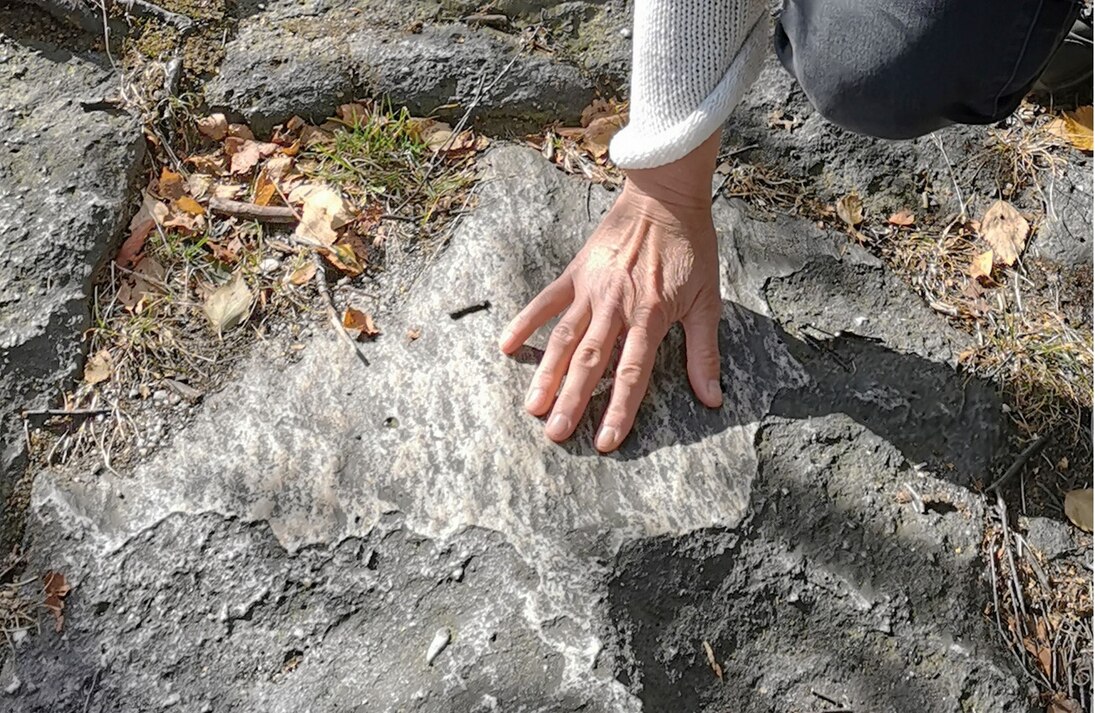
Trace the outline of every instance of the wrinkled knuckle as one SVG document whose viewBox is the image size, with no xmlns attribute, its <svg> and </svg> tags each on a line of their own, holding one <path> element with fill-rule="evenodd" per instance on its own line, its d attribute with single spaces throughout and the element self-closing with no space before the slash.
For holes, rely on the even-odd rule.
<svg viewBox="0 0 1095 713">
<path fill-rule="evenodd" d="M 578 366 L 588 369 L 592 369 L 596 367 L 600 364 L 602 356 L 602 351 L 600 347 L 594 344 L 583 344 L 578 350 L 575 356 L 575 360 Z"/>
<path fill-rule="evenodd" d="M 617 368 L 616 375 L 616 380 L 622 386 L 630 388 L 636 387 L 641 383 L 643 376 L 642 368 L 636 364 L 622 364 Z"/>
<path fill-rule="evenodd" d="M 567 349 L 575 343 L 576 336 L 574 329 L 566 323 L 560 323 L 553 329 L 551 338 L 561 347 Z"/>
</svg>

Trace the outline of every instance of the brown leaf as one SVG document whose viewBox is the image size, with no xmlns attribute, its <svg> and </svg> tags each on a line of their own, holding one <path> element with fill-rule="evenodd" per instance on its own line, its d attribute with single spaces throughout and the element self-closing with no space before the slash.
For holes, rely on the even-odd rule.
<svg viewBox="0 0 1095 713">
<path fill-rule="evenodd" d="M 196 124 L 199 132 L 205 136 L 215 141 L 222 141 L 228 134 L 228 124 L 225 115 L 221 113 L 216 113 L 211 115 L 197 120 Z"/>
<path fill-rule="evenodd" d="M 246 190 L 246 186 L 235 184 L 219 184 L 213 187 L 213 196 L 219 198 L 232 200 L 237 198 Z"/>
<path fill-rule="evenodd" d="M 1095 139 L 1093 139 L 1093 107 L 1089 105 L 1066 112 L 1046 125 L 1047 131 L 1064 139 L 1081 151 L 1091 152 L 1095 146 Z"/>
<path fill-rule="evenodd" d="M 976 256 L 972 261 L 969 270 L 969 275 L 974 278 L 990 278 L 992 271 L 994 254 L 992 249 Z"/>
<path fill-rule="evenodd" d="M 170 200 L 175 200 L 183 196 L 185 192 L 185 188 L 184 181 L 181 174 L 168 170 L 165 166 L 161 171 L 158 181 L 158 195 L 162 198 Z"/>
<path fill-rule="evenodd" d="M 409 328 L 406 333 L 407 341 L 414 341 L 420 338 L 421 334 L 421 328 Z"/>
<path fill-rule="evenodd" d="M 986 212 L 981 221 L 981 235 L 995 252 L 995 257 L 999 263 L 1010 266 L 1014 264 L 1025 247 L 1030 224 L 1012 205 L 1002 200 L 998 200 Z"/>
<path fill-rule="evenodd" d="M 55 621 L 55 630 L 58 634 L 62 631 L 64 622 L 64 598 L 70 590 L 70 587 L 65 579 L 64 575 L 58 572 L 48 571 L 43 578 L 43 592 L 45 596 L 44 606 L 51 612 Z"/>
<path fill-rule="evenodd" d="M 342 316 L 342 324 L 350 335 L 358 340 L 363 339 L 373 339 L 381 333 L 376 326 L 371 315 L 351 307 L 347 307 Z"/>
<path fill-rule="evenodd" d="M 339 106 L 336 112 L 338 120 L 350 127 L 355 127 L 359 126 L 367 120 L 369 116 L 369 109 L 365 105 L 355 102 L 344 104 Z"/>
<path fill-rule="evenodd" d="M 107 349 L 102 349 L 88 359 L 85 365 L 83 377 L 85 382 L 92 385 L 100 383 L 107 380 L 111 377 L 113 368 L 111 353 Z"/>
<path fill-rule="evenodd" d="M 44 590 L 47 595 L 55 596 L 63 598 L 69 592 L 71 588 L 63 574 L 55 571 L 49 571 L 43 576 Z"/>
<path fill-rule="evenodd" d="M 246 284 L 241 273 L 237 272 L 230 281 L 216 289 L 205 301 L 204 310 L 206 315 L 216 332 L 220 335 L 242 323 L 248 315 L 253 301 L 253 296 Z"/>
<path fill-rule="evenodd" d="M 342 272 L 352 277 L 359 275 L 363 272 L 364 268 L 351 246 L 344 243 L 340 243 L 327 248 L 323 248 L 318 250 L 331 264 Z"/>
<path fill-rule="evenodd" d="M 224 142 L 225 150 L 230 158 L 230 170 L 232 174 L 245 174 L 251 171 L 260 160 L 274 153 L 278 148 L 277 144 L 264 142 L 260 142 L 240 137 L 229 136 Z"/>
<path fill-rule="evenodd" d="M 264 206 L 270 205 L 277 194 L 277 188 L 274 183 L 267 178 L 264 173 L 260 173 L 259 177 L 256 181 L 253 203 L 257 205 Z"/>
<path fill-rule="evenodd" d="M 902 209 L 890 215 L 888 222 L 892 225 L 903 227 L 911 226 L 916 222 L 915 216 L 909 209 Z"/>
<path fill-rule="evenodd" d="M 839 199 L 835 205 L 835 209 L 838 216 L 846 225 L 853 228 L 858 225 L 863 221 L 862 202 L 858 195 L 854 193 L 850 193 Z"/>
<path fill-rule="evenodd" d="M 128 268 L 135 264 L 148 236 L 158 223 L 162 225 L 167 218 L 169 213 L 167 205 L 153 198 L 145 191 L 141 207 L 132 219 L 129 225 L 130 234 L 120 247 L 116 259 L 117 264 L 123 267 Z"/>
<path fill-rule="evenodd" d="M 225 156 L 219 153 L 196 155 L 185 158 L 185 162 L 193 166 L 197 171 L 212 175 L 221 175 L 228 169 L 228 162 Z"/>
<path fill-rule="evenodd" d="M 1046 713 L 1083 713 L 1083 708 L 1078 702 L 1059 693 L 1054 695 L 1048 706 Z"/>
<path fill-rule="evenodd" d="M 1074 525 L 1086 532 L 1091 533 L 1093 529 L 1093 489 L 1084 489 L 1072 490 L 1066 493 L 1064 501 L 1065 514 Z"/>
</svg>

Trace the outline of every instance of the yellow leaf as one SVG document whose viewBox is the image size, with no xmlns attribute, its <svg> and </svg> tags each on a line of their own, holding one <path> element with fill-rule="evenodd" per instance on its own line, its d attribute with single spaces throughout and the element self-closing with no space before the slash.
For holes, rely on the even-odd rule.
<svg viewBox="0 0 1095 713">
<path fill-rule="evenodd" d="M 1056 118 L 1046 125 L 1047 131 L 1064 139 L 1080 150 L 1089 152 L 1093 150 L 1093 110 L 1093 106 L 1085 106 L 1065 113 L 1060 117 Z"/>
<path fill-rule="evenodd" d="M 340 194 L 336 191 L 325 186 L 317 186 L 304 193 L 295 192 L 289 196 L 292 201 L 294 195 L 304 195 L 301 213 L 301 220 L 296 229 L 295 236 L 306 243 L 330 246 L 338 239 L 337 229 L 343 227 L 353 219 L 353 215 L 348 211 Z"/>
<path fill-rule="evenodd" d="M 994 251 L 999 263 L 1010 266 L 1014 264 L 1025 247 L 1030 224 L 1012 205 L 1002 200 L 998 200 L 987 211 L 981 221 L 981 235 Z"/>
<path fill-rule="evenodd" d="M 189 196 L 184 195 L 177 200 L 175 204 L 178 209 L 190 214 L 198 216 L 206 214 L 204 207 L 193 198 Z"/>
<path fill-rule="evenodd" d="M 204 304 L 204 311 L 218 335 L 239 325 L 249 314 L 253 298 L 252 294 L 240 273 L 236 273 L 232 279 L 209 295 Z"/>
<path fill-rule="evenodd" d="M 1093 490 L 1089 488 L 1069 491 L 1065 496 L 1064 503 L 1065 514 L 1073 524 L 1086 532 L 1093 532 Z"/>
<path fill-rule="evenodd" d="M 185 194 L 184 182 L 182 176 L 164 167 L 161 171 L 158 183 L 160 197 L 167 199 L 177 199 Z"/>
<path fill-rule="evenodd" d="M 89 384 L 97 384 L 107 380 L 111 377 L 113 368 L 111 355 L 108 350 L 102 349 L 87 360 L 84 371 L 84 381 Z"/>
<path fill-rule="evenodd" d="M 969 271 L 969 275 L 974 278 L 990 278 L 992 271 L 994 254 L 991 249 L 975 257 L 971 263 Z"/>
<path fill-rule="evenodd" d="M 843 222 L 850 227 L 854 227 L 858 225 L 863 221 L 862 202 L 857 194 L 851 193 L 838 200 L 835 207 L 837 214 Z"/>
<path fill-rule="evenodd" d="M 303 266 L 295 270 L 287 276 L 287 281 L 294 285 L 302 285 L 307 283 L 313 279 L 316 273 L 317 269 L 314 262 L 308 262 Z"/>
</svg>

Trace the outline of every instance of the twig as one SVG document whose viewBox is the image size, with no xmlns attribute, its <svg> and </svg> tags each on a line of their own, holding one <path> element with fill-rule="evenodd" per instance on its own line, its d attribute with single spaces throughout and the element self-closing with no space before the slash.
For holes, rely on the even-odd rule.
<svg viewBox="0 0 1095 713">
<path fill-rule="evenodd" d="M 966 204 L 956 178 L 953 166 L 937 134 L 933 132 L 931 136 L 942 155 L 959 204 L 959 215 L 961 222 L 965 223 L 968 217 L 966 209 Z"/>
<path fill-rule="evenodd" d="M 1013 464 L 1009 467 L 1007 471 L 989 486 L 988 491 L 996 490 L 1017 474 L 1031 458 L 1035 456 L 1049 441 L 1049 434 L 1047 433 L 1039 438 L 1022 451 Z"/>
<path fill-rule="evenodd" d="M 312 252 L 313 261 L 316 267 L 315 280 L 319 292 L 324 299 L 329 319 L 339 337 L 351 347 L 358 358 L 365 366 L 369 367 L 370 363 L 358 344 L 349 334 L 338 315 L 337 309 L 326 282 L 326 268 L 318 252 Z"/>
<path fill-rule="evenodd" d="M 88 417 L 110 413 L 110 409 L 96 408 L 89 408 L 87 409 L 74 409 L 70 410 L 62 409 L 27 409 L 22 412 L 23 418 L 42 417 L 71 416 Z"/>
<path fill-rule="evenodd" d="M 97 669 L 90 686 L 84 705 L 83 712 L 86 713 L 89 709 L 92 697 L 98 683 L 99 678 L 101 674 L 101 669 Z"/>
<path fill-rule="evenodd" d="M 257 221 L 277 223 L 292 223 L 300 221 L 300 217 L 291 206 L 264 206 L 252 203 L 212 197 L 209 202 L 209 209 L 215 213 Z"/>
</svg>

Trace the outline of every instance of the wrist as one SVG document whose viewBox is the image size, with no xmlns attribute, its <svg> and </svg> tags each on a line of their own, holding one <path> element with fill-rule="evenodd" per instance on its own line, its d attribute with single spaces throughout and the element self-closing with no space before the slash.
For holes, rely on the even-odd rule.
<svg viewBox="0 0 1095 713">
<path fill-rule="evenodd" d="M 711 181 L 720 144 L 721 128 L 690 153 L 674 162 L 653 168 L 627 170 L 624 192 L 639 200 L 648 199 L 669 208 L 705 209 L 709 212 L 711 203 Z"/>
</svg>

